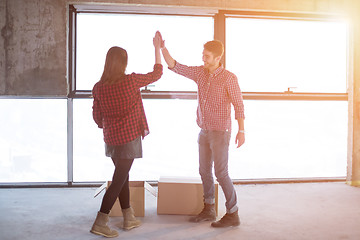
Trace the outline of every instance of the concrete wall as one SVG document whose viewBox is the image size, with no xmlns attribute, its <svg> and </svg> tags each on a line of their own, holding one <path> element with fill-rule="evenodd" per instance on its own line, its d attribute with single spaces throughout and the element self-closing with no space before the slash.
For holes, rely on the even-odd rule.
<svg viewBox="0 0 360 240">
<path fill-rule="evenodd" d="M 0 63 L 1 69 L 0 94 L 5 95 L 66 95 L 67 91 L 66 72 L 66 14 L 67 14 L 65 1 L 60 0 L 1 0 L 0 20 L 1 36 L 1 59 Z"/>
<path fill-rule="evenodd" d="M 81 0 L 75 0 L 71 3 L 91 2 L 92 3 L 105 3 L 103 2 L 118 4 L 133 4 L 156 5 L 162 5 L 182 7 L 182 6 L 189 7 L 210 8 L 228 10 L 236 10 L 234 9 L 249 10 L 286 11 L 307 12 L 321 12 L 332 13 L 336 12 L 339 13 L 345 11 L 348 0 L 114 0 L 110 1 L 98 0 L 87 1 Z"/>
<path fill-rule="evenodd" d="M 67 75 L 67 17 L 68 13 L 67 8 L 69 3 L 106 4 L 124 4 L 128 5 L 135 4 L 145 5 L 187 6 L 199 8 L 224 9 L 260 10 L 283 11 L 310 12 L 341 13 L 346 9 L 345 1 L 339 0 L 228 0 L 147 0 L 89 1 L 77 0 L 73 1 L 63 0 L 0 0 L 0 27 L 1 31 L 0 48 L 0 95 L 41 96 L 66 96 L 68 92 Z"/>
</svg>

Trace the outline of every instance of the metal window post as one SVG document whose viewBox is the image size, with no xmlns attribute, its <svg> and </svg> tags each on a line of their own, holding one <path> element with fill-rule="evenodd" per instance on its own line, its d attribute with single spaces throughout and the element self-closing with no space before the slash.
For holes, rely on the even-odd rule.
<svg viewBox="0 0 360 240">
<path fill-rule="evenodd" d="M 68 185 L 72 185 L 73 181 L 73 99 L 68 97 L 67 102 L 67 179 Z"/>
</svg>

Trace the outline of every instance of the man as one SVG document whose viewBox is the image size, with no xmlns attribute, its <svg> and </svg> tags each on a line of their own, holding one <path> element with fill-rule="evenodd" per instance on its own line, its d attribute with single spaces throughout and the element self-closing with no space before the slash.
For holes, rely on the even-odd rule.
<svg viewBox="0 0 360 240">
<path fill-rule="evenodd" d="M 244 108 L 241 90 L 238 84 L 237 77 L 232 73 L 224 69 L 220 62 L 224 49 L 223 44 L 219 41 L 211 41 L 206 43 L 204 47 L 202 59 L 204 63 L 203 66 L 189 66 L 183 65 L 175 61 L 171 56 L 165 46 L 165 41 L 162 40 L 162 54 L 170 70 L 195 81 L 198 87 L 197 125 L 201 128 L 198 139 L 199 149 L 199 171 L 202 181 L 204 193 L 204 208 L 197 216 L 190 218 L 190 222 L 212 221 L 216 221 L 215 202 L 215 187 L 212 172 L 213 163 L 217 180 L 222 188 L 226 199 L 226 214 L 218 221 L 211 224 L 212 227 L 221 227 L 238 226 L 240 223 L 238 212 L 236 192 L 232 182 L 228 174 L 228 151 L 231 132 L 231 103 L 234 107 L 235 113 L 235 118 L 238 123 L 238 132 L 235 139 L 235 144 L 239 147 L 245 142 L 244 121 Z"/>
</svg>

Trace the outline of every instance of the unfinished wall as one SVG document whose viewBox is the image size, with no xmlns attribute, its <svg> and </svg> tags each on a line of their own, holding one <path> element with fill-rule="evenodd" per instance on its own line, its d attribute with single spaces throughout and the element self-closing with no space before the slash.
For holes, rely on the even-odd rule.
<svg viewBox="0 0 360 240">
<path fill-rule="evenodd" d="M 4 93 L 5 85 L 5 63 L 4 61 L 6 57 L 5 54 L 4 40 L 3 42 L 1 37 L 0 42 L 0 94 L 2 94 Z M 0 1 L 0 30 L 4 28 L 6 20 L 5 7 L 5 1 Z M 0 34 L 1 35 L 2 35 L 2 31 L 0 31 Z"/>
<path fill-rule="evenodd" d="M 347 0 L 111 0 L 95 0 L 89 1 L 79 0 L 75 0 L 71 3 L 103 3 L 105 2 L 111 4 L 137 4 L 158 5 L 162 5 L 182 7 L 212 8 L 216 9 L 231 10 L 241 9 L 242 10 L 255 10 L 278 11 L 307 12 L 340 13 L 344 11 Z"/>
<path fill-rule="evenodd" d="M 1 35 L 1 57 L 0 64 L 1 68 L 0 95 L 30 95 L 51 96 L 66 95 L 67 91 L 66 72 L 66 5 L 64 1 L 60 0 L 1 0 L 1 17 L 0 21 Z"/>
</svg>

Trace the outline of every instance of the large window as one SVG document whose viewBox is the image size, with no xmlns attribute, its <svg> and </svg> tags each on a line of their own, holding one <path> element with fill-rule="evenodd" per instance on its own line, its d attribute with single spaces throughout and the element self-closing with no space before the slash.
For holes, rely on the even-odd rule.
<svg viewBox="0 0 360 240">
<path fill-rule="evenodd" d="M 243 179 L 270 178 L 303 178 L 326 177 L 341 177 L 346 176 L 347 130 L 347 102 L 343 101 L 252 101 L 245 101 L 247 118 L 245 122 L 246 134 L 246 143 L 239 149 L 235 149 L 232 145 L 230 152 L 229 170 L 231 175 L 236 178 Z"/>
<path fill-rule="evenodd" d="M 199 129 L 196 124 L 195 118 L 196 106 L 196 100 L 185 100 L 145 99 L 144 106 L 149 126 L 150 134 L 143 140 L 143 158 L 135 160 L 129 177 L 134 180 L 158 180 L 160 176 L 197 176 L 198 172 L 197 161 L 197 136 Z M 111 178 L 113 169 L 113 165 L 111 159 L 105 157 L 102 132 L 92 120 L 91 111 L 92 101 L 87 99 L 79 99 L 74 101 L 74 181 L 102 181 Z"/>
<path fill-rule="evenodd" d="M 346 174 L 347 101 L 339 101 L 336 94 L 340 94 L 342 100 L 346 100 L 347 32 L 347 24 L 341 21 L 322 21 L 312 19 L 296 20 L 254 17 L 248 18 L 243 13 L 239 14 L 222 11 L 209 16 L 159 14 L 115 13 L 95 13 L 79 11 L 77 15 L 76 70 L 76 87 L 72 90 L 89 92 L 102 73 L 105 55 L 109 47 L 116 45 L 125 48 L 129 55 L 128 72 L 150 72 L 154 62 L 152 38 L 157 30 L 161 31 L 171 55 L 178 61 L 187 65 L 202 65 L 202 51 L 204 43 L 214 38 L 222 40 L 225 45 L 225 67 L 238 76 L 240 86 L 244 94 L 246 117 L 246 144 L 239 149 L 235 148 L 234 137 L 238 127 L 234 124 L 230 150 L 229 171 L 233 179 L 327 177 L 340 177 Z M 131 179 L 157 180 L 161 176 L 167 175 L 184 176 L 198 176 L 198 162 L 197 137 L 199 129 L 195 122 L 197 99 L 185 100 L 186 96 L 197 90 L 193 82 L 169 71 L 164 61 L 164 76 L 157 82 L 146 88 L 151 91 L 144 92 L 144 104 L 151 132 L 143 142 L 144 157 L 135 161 L 130 175 Z M 83 181 L 106 180 L 111 177 L 113 169 L 111 161 L 104 156 L 104 146 L 101 128 L 97 129 L 91 117 L 91 100 L 74 99 L 74 181 Z M 297 96 L 297 92 L 304 94 L 301 101 L 289 101 L 288 97 Z M 166 99 L 157 95 L 160 91 L 171 92 Z M 171 94 L 182 90 L 185 97 L 179 97 Z M 268 99 L 269 93 L 277 94 L 276 101 Z M 322 94 L 329 94 L 330 98 L 324 99 Z"/>
<path fill-rule="evenodd" d="M 0 111 L 4 114 L 0 119 L 1 132 L 0 139 L 0 182 L 67 182 L 67 149 L 66 136 L 67 132 L 66 107 L 66 99 L 0 99 Z"/>
<path fill-rule="evenodd" d="M 347 57 L 347 26 L 345 22 L 319 21 L 281 20 L 236 18 L 230 16 L 226 21 L 226 64 L 227 68 L 235 73 L 238 77 L 243 91 L 248 92 L 285 92 L 289 87 L 291 91 L 298 92 L 339 93 L 346 93 L 347 89 L 346 83 Z"/>
<path fill-rule="evenodd" d="M 285 178 L 344 177 L 346 173 L 347 101 L 257 101 L 249 100 L 245 103 L 247 116 L 246 123 L 246 142 L 239 150 L 235 146 L 235 135 L 237 130 L 234 126 L 230 145 L 229 172 L 233 179 Z M 143 158 L 135 160 L 130 175 L 131 180 L 158 180 L 160 176 L 185 176 L 194 177 L 198 176 L 198 153 L 197 138 L 199 130 L 195 120 L 197 100 L 158 99 L 144 99 L 144 105 L 151 133 L 143 140 Z M 91 109 L 92 101 L 87 99 L 74 100 L 74 181 L 105 181 L 112 177 L 113 167 L 111 160 L 105 157 L 102 132 L 91 119 Z"/>
<path fill-rule="evenodd" d="M 177 8 L 152 8 L 99 5 L 70 5 L 69 24 L 69 77 L 70 93 L 67 99 L 0 99 L 0 110 L 8 115 L 0 119 L 2 130 L 0 138 L 0 182 L 89 182 L 110 180 L 114 168 L 111 160 L 105 156 L 102 130 L 98 129 L 92 118 L 92 101 L 91 90 L 102 74 L 106 53 L 111 46 L 120 46 L 127 50 L 129 58 L 127 72 L 145 73 L 153 70 L 154 54 L 152 39 L 157 30 L 161 31 L 167 47 L 177 61 L 187 65 L 202 65 L 202 52 L 204 43 L 215 38 L 225 43 L 225 67 L 236 74 L 244 96 L 246 141 L 239 150 L 235 146 L 236 123 L 233 119 L 233 124 L 229 163 L 230 176 L 234 179 L 345 177 L 347 158 L 347 87 L 346 80 L 348 32 L 346 23 L 326 16 L 290 13 L 238 12 Z M 171 72 L 164 61 L 164 73 L 161 79 L 142 90 L 144 105 L 151 133 L 143 141 L 143 158 L 135 161 L 130 174 L 131 180 L 158 180 L 160 176 L 198 176 L 198 152 L 197 139 L 200 128 L 196 125 L 196 83 Z"/>
<path fill-rule="evenodd" d="M 212 17 L 180 16 L 156 15 L 120 14 L 103 14 L 79 13 L 77 16 L 77 65 L 76 90 L 91 90 L 93 86 L 99 79 L 103 70 L 106 54 L 109 48 L 113 46 L 118 46 L 127 50 L 128 54 L 128 63 L 127 72 L 145 73 L 153 70 L 154 56 L 153 38 L 156 31 L 160 31 L 165 41 L 166 46 L 171 50 L 171 54 L 180 62 L 185 62 L 191 65 L 202 65 L 202 49 L 205 42 L 213 38 L 213 28 L 214 22 Z M 149 86 L 148 89 L 155 91 L 196 91 L 196 86 L 192 81 L 184 80 L 184 78 L 169 71 L 165 71 L 162 79 Z"/>
</svg>

